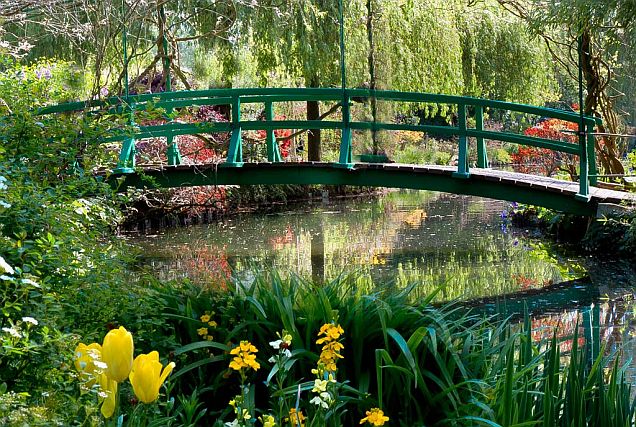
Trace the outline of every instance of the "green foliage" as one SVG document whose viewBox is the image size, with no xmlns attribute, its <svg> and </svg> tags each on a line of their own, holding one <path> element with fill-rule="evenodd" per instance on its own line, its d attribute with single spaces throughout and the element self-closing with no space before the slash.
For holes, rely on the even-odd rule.
<svg viewBox="0 0 636 427">
<path fill-rule="evenodd" d="M 94 150 L 87 142 L 100 137 L 99 121 L 67 115 L 39 117 L 32 108 L 68 99 L 73 86 L 67 86 L 68 74 L 73 67 L 68 64 L 47 62 L 24 68 L 5 62 L 6 66 L 0 77 L 0 99 L 4 101 L 6 110 L 0 118 L 0 281 L 2 288 L 0 295 L 0 385 L 3 391 L 0 395 L 0 423 L 32 424 L 68 423 L 59 408 L 69 408 L 69 416 L 88 420 L 93 415 L 83 411 L 82 399 L 67 392 L 73 381 L 67 370 L 76 339 L 72 334 L 81 324 L 80 319 L 91 319 L 91 326 L 106 321 L 96 312 L 83 311 L 91 306 L 83 302 L 99 303 L 99 288 L 122 285 L 125 259 L 108 240 L 119 219 L 112 195 L 107 187 L 79 170 L 76 161 Z M 117 310 L 117 303 L 102 299 L 100 305 Z"/>
<path fill-rule="evenodd" d="M 437 308 L 429 304 L 434 294 L 414 305 L 409 302 L 409 289 L 401 291 L 387 287 L 371 294 L 360 290 L 357 275 L 345 276 L 319 287 L 295 278 L 282 279 L 274 272 L 260 272 L 233 287 L 201 292 L 201 288 L 187 285 L 172 293 L 160 315 L 173 324 L 182 346 L 175 350 L 178 371 L 173 375 L 174 390 L 186 396 L 196 392 L 198 404 L 208 410 L 200 420 L 207 425 L 233 418 L 226 401 L 215 396 L 234 396 L 238 390 L 238 377 L 227 370 L 230 357 L 223 353 L 241 340 L 248 340 L 256 346 L 260 370 L 249 373 L 250 390 L 246 397 L 251 415 L 284 413 L 290 408 L 299 407 L 310 420 L 319 418 L 320 412 L 310 403 L 312 382 L 306 381 L 318 358 L 316 334 L 323 323 L 335 322 L 344 328 L 342 358 L 338 362 L 337 380 L 340 385 L 336 425 L 354 425 L 363 416 L 365 408 L 379 406 L 398 425 L 423 425 L 455 423 L 470 425 L 518 425 L 534 423 L 555 426 L 572 425 L 574 417 L 579 417 L 579 425 L 624 425 L 635 420 L 629 387 L 624 381 L 621 370 L 615 364 L 609 376 L 603 376 L 603 368 L 611 365 L 612 355 L 607 359 L 600 355 L 593 366 L 586 363 L 588 355 L 584 348 L 572 347 L 570 362 L 559 356 L 561 341 L 537 342 L 532 340 L 529 320 L 522 326 L 494 322 L 466 313 L 465 309 L 452 304 Z M 269 346 L 282 328 L 292 335 L 291 354 L 283 376 L 274 388 L 270 388 L 283 367 L 276 364 L 277 351 Z M 207 328 L 214 340 L 200 339 L 201 315 L 210 312 L 215 322 L 214 328 Z M 287 409 L 277 412 L 280 405 Z"/>
<path fill-rule="evenodd" d="M 461 43 L 465 95 L 540 105 L 557 98 L 553 65 L 548 52 L 542 40 L 530 34 L 525 23 L 505 11 L 494 2 L 487 2 L 477 7 L 467 8 L 466 13 L 458 17 L 458 26 L 461 32 Z"/>
</svg>

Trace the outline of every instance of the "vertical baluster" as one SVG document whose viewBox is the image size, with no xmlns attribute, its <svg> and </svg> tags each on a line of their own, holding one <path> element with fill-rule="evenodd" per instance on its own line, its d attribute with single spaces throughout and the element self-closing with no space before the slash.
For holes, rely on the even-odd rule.
<svg viewBox="0 0 636 427">
<path fill-rule="evenodd" d="M 273 128 L 268 128 L 266 131 L 266 139 L 268 159 L 269 162 L 281 162 L 282 160 L 278 144 L 276 140 L 275 133 Z M 265 103 L 265 119 L 269 122 L 273 122 L 274 120 L 273 104 L 270 100 Z"/>
<path fill-rule="evenodd" d="M 458 171 L 453 173 L 454 177 L 466 179 L 470 177 L 468 165 L 468 141 L 466 133 L 467 132 L 466 111 L 466 106 L 463 104 L 458 104 L 458 120 L 459 144 Z"/>
<path fill-rule="evenodd" d="M 489 168 L 486 146 L 485 139 L 482 137 L 476 137 L 477 145 L 477 166 L 480 168 Z M 476 106 L 475 117 L 476 122 L 475 129 L 478 131 L 484 131 L 483 120 L 483 106 L 479 105 Z"/>
<path fill-rule="evenodd" d="M 231 125 L 232 131 L 226 164 L 230 166 L 243 166 L 241 127 L 241 117 L 240 106 L 241 104 L 239 95 L 234 95 L 232 102 L 232 112 L 231 110 L 232 121 Z"/>
<path fill-rule="evenodd" d="M 134 137 L 127 137 L 123 142 L 116 168 L 115 168 L 113 172 L 122 174 L 133 173 L 136 165 L 136 141 Z M 128 123 L 131 127 L 135 125 L 134 114 L 134 105 L 128 103 L 125 108 L 129 108 L 129 116 Z"/>
<path fill-rule="evenodd" d="M 339 165 L 347 167 L 352 167 L 352 135 L 350 125 L 350 99 L 347 91 L 343 89 L 343 100 L 342 111 L 343 125 L 340 148 Z"/>
<path fill-rule="evenodd" d="M 589 201 L 590 199 L 589 189 L 588 162 L 588 156 L 587 139 L 585 129 L 585 125 L 582 119 L 579 122 L 579 130 L 578 134 L 579 138 L 579 191 L 575 196 L 576 199 L 584 201 Z"/>
<path fill-rule="evenodd" d="M 598 171 L 596 163 L 595 142 L 594 129 L 595 131 L 595 125 L 593 121 L 587 122 L 587 148 L 589 179 L 590 185 L 596 186 L 598 182 Z"/>
</svg>

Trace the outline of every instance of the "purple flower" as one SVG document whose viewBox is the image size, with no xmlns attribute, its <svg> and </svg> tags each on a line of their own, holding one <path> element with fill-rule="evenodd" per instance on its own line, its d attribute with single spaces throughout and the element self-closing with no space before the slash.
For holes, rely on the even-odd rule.
<svg viewBox="0 0 636 427">
<path fill-rule="evenodd" d="M 47 80 L 51 79 L 52 76 L 51 69 L 47 67 L 41 69 L 37 69 L 35 72 L 36 76 L 39 80 L 43 78 Z"/>
<path fill-rule="evenodd" d="M 513 242 L 513 246 L 515 246 L 515 247 L 519 245 L 519 240 L 517 239 L 516 238 Z"/>
<path fill-rule="evenodd" d="M 516 209 L 518 208 L 518 204 L 517 202 L 513 202 L 510 204 L 511 208 Z"/>
<path fill-rule="evenodd" d="M 109 93 L 108 89 L 106 87 L 102 87 L 100 90 L 100 95 L 103 97 L 107 97 Z"/>
<path fill-rule="evenodd" d="M 501 217 L 501 219 L 507 219 L 508 217 L 508 212 L 504 210 L 505 211 L 502 211 L 500 215 Z"/>
</svg>

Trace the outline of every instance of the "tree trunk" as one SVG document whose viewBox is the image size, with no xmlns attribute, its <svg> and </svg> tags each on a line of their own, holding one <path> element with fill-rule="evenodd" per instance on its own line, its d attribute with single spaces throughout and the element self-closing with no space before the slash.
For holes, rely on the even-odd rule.
<svg viewBox="0 0 636 427">
<path fill-rule="evenodd" d="M 308 133 L 308 161 L 320 161 L 321 157 L 321 133 L 320 129 L 311 129 Z M 307 120 L 319 120 L 320 114 L 319 101 L 307 101 Z M 318 77 L 314 77 L 310 82 L 309 87 L 319 87 Z"/>
<path fill-rule="evenodd" d="M 603 80 L 600 68 L 602 64 L 594 58 L 592 50 L 592 35 L 587 28 L 582 34 L 582 47 L 581 62 L 587 90 L 587 96 L 585 102 L 584 111 L 586 115 L 601 117 L 604 123 L 598 126 L 599 133 L 620 134 L 620 124 L 612 103 L 606 92 L 607 85 Z M 596 139 L 595 147 L 604 174 L 624 174 L 625 170 L 620 160 L 620 150 L 617 137 L 613 136 L 605 136 Z"/>
</svg>

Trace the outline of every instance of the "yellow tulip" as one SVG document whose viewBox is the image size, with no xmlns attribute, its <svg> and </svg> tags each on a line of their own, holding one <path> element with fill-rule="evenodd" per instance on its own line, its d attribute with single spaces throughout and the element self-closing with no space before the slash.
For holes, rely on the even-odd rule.
<svg viewBox="0 0 636 427">
<path fill-rule="evenodd" d="M 104 367 L 101 361 L 101 356 L 102 348 L 100 344 L 94 343 L 87 345 L 83 343 L 79 343 L 75 350 L 75 357 L 74 364 L 79 374 L 80 380 L 85 383 L 86 387 L 91 388 L 96 383 L 97 377 L 102 371 Z"/>
<path fill-rule="evenodd" d="M 116 398 L 118 385 L 116 381 L 109 378 L 106 374 L 102 373 L 99 377 L 100 391 L 100 397 L 104 400 L 100 409 L 102 414 L 105 418 L 110 418 L 113 414 L 115 410 L 116 404 Z"/>
<path fill-rule="evenodd" d="M 119 383 L 125 380 L 128 376 L 131 370 L 133 362 L 133 354 L 134 348 L 132 335 L 123 326 L 108 332 L 104 340 L 102 348 L 102 359 L 107 365 L 106 373 L 109 378 Z"/>
<path fill-rule="evenodd" d="M 172 371 L 175 366 L 174 362 L 169 363 L 162 371 L 162 365 L 159 361 L 159 355 L 156 350 L 148 354 L 142 354 L 136 357 L 133 363 L 132 371 L 130 373 L 129 378 L 135 394 L 140 401 L 144 403 L 153 403 L 158 397 L 160 388 L 167 377 Z"/>
</svg>

